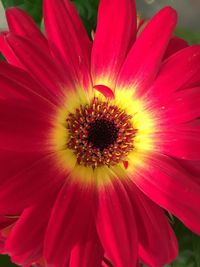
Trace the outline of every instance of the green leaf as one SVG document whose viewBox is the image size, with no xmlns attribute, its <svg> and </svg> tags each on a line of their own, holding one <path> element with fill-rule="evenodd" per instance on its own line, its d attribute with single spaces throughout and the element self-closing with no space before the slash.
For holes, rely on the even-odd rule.
<svg viewBox="0 0 200 267">
<path fill-rule="evenodd" d="M 38 25 L 40 25 L 42 18 L 42 0 L 2 0 L 2 2 L 5 8 L 10 7 L 18 7 L 24 10 L 31 15 Z"/>
<path fill-rule="evenodd" d="M 0 266 L 9 267 L 16 267 L 18 266 L 12 263 L 11 262 L 8 256 L 6 255 L 0 255 Z"/>
</svg>

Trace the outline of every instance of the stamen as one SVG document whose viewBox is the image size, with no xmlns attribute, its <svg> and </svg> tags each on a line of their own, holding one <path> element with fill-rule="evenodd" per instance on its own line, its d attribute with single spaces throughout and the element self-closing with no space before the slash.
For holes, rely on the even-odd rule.
<svg viewBox="0 0 200 267">
<path fill-rule="evenodd" d="M 73 150 L 74 153 L 77 157 L 78 164 L 86 166 L 91 166 L 94 168 L 105 165 L 110 166 L 115 165 L 122 161 L 125 167 L 128 167 L 128 163 L 126 159 L 129 152 L 133 150 L 134 146 L 134 138 L 137 130 L 132 127 L 131 116 L 126 114 L 127 113 L 114 105 L 109 104 L 109 102 L 103 102 L 97 99 L 99 98 L 94 98 L 90 105 L 82 106 L 74 113 L 70 113 L 67 119 L 67 127 L 69 134 L 69 139 L 67 143 L 67 147 Z"/>
</svg>

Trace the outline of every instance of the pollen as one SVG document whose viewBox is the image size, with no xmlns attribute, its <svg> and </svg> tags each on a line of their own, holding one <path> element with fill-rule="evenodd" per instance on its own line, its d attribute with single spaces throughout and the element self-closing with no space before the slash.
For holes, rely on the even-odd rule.
<svg viewBox="0 0 200 267">
<path fill-rule="evenodd" d="M 95 97 L 90 104 L 77 108 L 75 112 L 69 114 L 66 120 L 68 134 L 67 147 L 73 151 L 77 158 L 77 163 L 86 166 L 91 166 L 94 168 L 105 165 L 112 166 L 125 161 L 127 156 L 134 148 L 134 138 L 137 131 L 132 124 L 132 116 L 128 115 L 125 111 L 114 105 L 112 105 L 108 102 L 104 102 Z"/>
</svg>

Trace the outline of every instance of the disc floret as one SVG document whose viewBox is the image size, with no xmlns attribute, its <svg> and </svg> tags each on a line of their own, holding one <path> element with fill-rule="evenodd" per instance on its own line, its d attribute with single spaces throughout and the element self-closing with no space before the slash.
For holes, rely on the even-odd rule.
<svg viewBox="0 0 200 267">
<path fill-rule="evenodd" d="M 102 102 L 98 98 L 94 98 L 90 105 L 80 106 L 74 113 L 70 113 L 67 119 L 67 128 L 69 135 L 67 147 L 73 151 L 77 158 L 77 163 L 86 166 L 91 166 L 94 168 L 105 165 L 112 166 L 117 164 L 126 160 L 127 155 L 134 149 L 134 138 L 137 130 L 133 128 L 132 121 L 132 116 L 128 115 L 125 111 L 121 109 L 117 106 L 109 103 L 108 101 Z"/>
</svg>

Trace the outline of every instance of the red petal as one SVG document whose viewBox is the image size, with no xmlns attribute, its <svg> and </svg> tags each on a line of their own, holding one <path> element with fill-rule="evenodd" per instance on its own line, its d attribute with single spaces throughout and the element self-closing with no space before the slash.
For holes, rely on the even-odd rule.
<svg viewBox="0 0 200 267">
<path fill-rule="evenodd" d="M 178 253 L 178 246 L 176 238 L 174 233 L 162 209 L 155 204 L 149 199 L 140 191 L 136 187 L 135 185 L 131 184 L 128 190 L 130 192 L 129 196 L 132 204 L 134 213 L 136 218 L 137 227 L 139 238 L 139 257 L 146 265 L 151 266 L 161 267 L 175 259 Z"/>
<path fill-rule="evenodd" d="M 199 210 L 200 202 L 200 185 L 194 182 L 192 178 L 190 173 L 186 172 L 176 161 L 164 155 L 153 155 L 145 159 L 143 169 L 138 170 L 138 172 L 133 174 L 132 179 L 141 190 L 150 198 L 159 205 L 167 210 L 179 218 L 187 226 L 193 231 L 200 235 L 200 208 Z"/>
<path fill-rule="evenodd" d="M 199 160 L 195 161 L 191 161 L 190 159 L 190 161 L 186 160 L 176 159 L 177 162 L 192 175 L 196 182 L 200 184 L 200 162 Z"/>
<path fill-rule="evenodd" d="M 16 216 L 3 215 L 0 215 L 0 230 L 2 230 L 7 227 L 11 225 L 17 221 L 17 217 L 19 216 L 14 217 Z"/>
<path fill-rule="evenodd" d="M 44 98 L 49 100 L 53 103 L 57 103 L 59 99 L 56 99 L 55 94 L 51 94 L 49 90 L 44 87 L 43 87 L 26 72 L 23 70 L 19 68 L 17 68 L 3 61 L 0 61 L 0 71 L 1 79 L 1 87 L 0 96 L 4 95 L 4 97 L 14 97 L 19 96 L 24 97 L 28 97 L 31 99 L 36 99 L 36 96 L 40 98 Z M 7 85 L 4 83 L 7 82 Z M 9 80 L 11 80 L 10 84 Z M 13 83 L 15 82 L 16 84 Z M 9 89 L 10 86 L 10 91 Z"/>
<path fill-rule="evenodd" d="M 114 185 L 110 185 L 104 188 L 101 188 L 98 194 L 98 202 L 96 223 L 97 227 L 98 234 L 106 254 L 113 264 L 113 265 L 118 267 L 131 266 L 135 266 L 138 258 L 138 243 L 136 225 L 134 216 L 132 211 L 132 207 L 126 192 L 122 185 L 119 183 Z"/>
<path fill-rule="evenodd" d="M 48 50 L 48 44 L 44 36 L 37 26 L 32 17 L 27 14 L 27 13 L 20 9 L 15 7 L 11 7 L 13 8 L 8 8 L 6 11 L 6 16 L 10 31 L 16 33 L 16 34 L 26 38 L 30 39 L 35 43 L 42 47 L 46 50 Z"/>
<path fill-rule="evenodd" d="M 179 37 L 175 36 L 173 37 L 172 37 L 169 43 L 163 59 L 164 60 L 171 56 L 172 55 L 176 53 L 180 50 L 185 48 L 189 46 L 189 44 L 183 39 Z"/>
<path fill-rule="evenodd" d="M 52 206 L 55 200 L 55 195 L 47 195 L 45 199 L 40 203 L 32 207 L 26 209 L 20 217 L 11 232 L 6 242 L 5 251 L 10 254 L 15 263 L 19 264 L 20 266 L 29 265 L 33 262 L 37 261 L 41 256 L 42 258 L 44 238 Z"/>
<path fill-rule="evenodd" d="M 115 97 L 114 92 L 108 87 L 104 85 L 95 85 L 94 88 L 95 89 L 104 95 L 106 98 L 110 99 L 114 99 Z"/>
<path fill-rule="evenodd" d="M 5 180 L 1 181 L 0 202 L 0 212 L 4 214 L 18 214 L 18 212 L 29 206 L 42 200 L 44 196 L 52 193 L 58 190 L 68 174 L 55 167 L 55 160 L 53 156 L 48 156 L 44 157 L 40 156 L 37 160 L 33 161 L 32 164 L 26 166 L 26 168 L 21 170 L 20 172 L 16 173 L 9 177 Z"/>
<path fill-rule="evenodd" d="M 181 123 L 189 121 L 196 119 L 200 117 L 200 104 L 199 106 L 200 100 L 200 87 L 194 87 L 196 88 L 191 88 L 183 90 L 176 92 L 171 96 L 170 101 L 170 102 L 166 104 L 164 109 L 162 109 L 164 118 L 163 117 L 162 123 L 167 125 L 177 123 Z M 162 107 L 164 106 L 161 103 Z"/>
<path fill-rule="evenodd" d="M 135 38 L 136 34 L 136 14 L 135 5 L 134 1 L 130 0 L 115 0 L 113 1 L 101 0 L 99 5 L 98 18 L 97 29 L 95 35 L 92 51 L 92 74 L 94 82 L 94 85 L 98 84 L 102 84 L 101 76 L 106 76 L 106 78 L 111 79 L 105 85 L 113 89 L 112 79 L 115 79 L 126 56 Z"/>
<path fill-rule="evenodd" d="M 54 264 L 57 266 L 63 266 L 67 259 L 69 258 L 72 248 L 84 238 L 84 235 L 90 225 L 92 218 L 92 204 L 93 202 L 92 195 L 93 197 L 92 190 L 86 188 L 82 188 L 78 185 L 66 183 L 60 193 L 54 206 L 53 211 L 51 216 L 46 234 L 46 238 L 44 251 L 46 260 L 48 264 Z M 76 176 L 72 179 L 78 179 Z"/>
<path fill-rule="evenodd" d="M 48 118 L 48 111 L 52 111 L 49 109 L 45 110 L 46 109 L 45 105 L 39 105 L 36 101 L 36 105 L 34 106 L 34 102 L 28 101 L 16 101 L 16 99 L 8 99 L 6 100 L 0 100 L 0 126 L 1 130 L 0 133 L 0 148 L 13 151 L 39 151 L 43 152 L 52 151 L 52 145 L 49 139 L 50 132 L 52 128 L 52 123 L 51 121 L 53 116 L 50 112 Z M 41 108 L 41 107 L 45 109 L 43 110 Z"/>
<path fill-rule="evenodd" d="M 18 218 L 18 216 L 7 216 L 1 215 L 0 218 L 0 253 L 2 254 L 6 254 L 5 248 L 5 244 L 7 237 L 8 235 L 9 237 L 10 232 L 12 229 L 12 228 L 16 222 Z"/>
<path fill-rule="evenodd" d="M 160 71 L 154 84 L 152 90 L 156 97 L 161 97 L 163 101 L 168 100 L 168 96 L 170 96 L 175 91 L 180 89 L 184 87 L 190 87 L 190 84 L 194 83 L 199 81 L 200 69 L 200 45 L 195 45 L 181 50 L 177 53 L 173 55 L 166 60 L 161 67 Z"/>
<path fill-rule="evenodd" d="M 163 152 L 162 153 L 183 159 L 192 160 L 199 160 L 200 158 L 200 129 L 199 125 L 191 125 L 190 123 L 186 123 L 184 124 L 175 126 L 161 132 L 154 134 L 155 142 L 157 143 L 158 149 Z"/>
<path fill-rule="evenodd" d="M 92 44 L 88 37 L 86 30 L 78 13 L 73 3 L 69 0 L 64 0 L 64 3 L 69 15 L 74 28 L 75 28 L 76 32 L 75 36 L 74 37 L 75 39 L 79 39 L 80 43 L 81 41 L 82 51 L 84 53 L 86 53 L 86 60 L 90 60 L 91 48 Z M 89 65 L 91 64 L 88 61 Z M 57 7 L 57 2 L 56 5 Z M 67 19 L 66 17 L 65 19 Z"/>
<path fill-rule="evenodd" d="M 103 250 L 96 232 L 95 225 L 94 227 L 93 222 L 91 226 L 88 231 L 89 232 L 85 232 L 84 240 L 73 248 L 70 258 L 70 267 L 101 267 L 101 263 L 103 258 Z"/>
<path fill-rule="evenodd" d="M 140 94 L 151 85 L 157 73 L 164 54 L 170 39 L 177 20 L 176 12 L 170 7 L 166 7 L 156 14 L 150 21 L 140 35 L 130 51 L 121 71 L 118 82 L 127 85 L 132 85 L 136 84 L 139 88 L 139 94 Z"/>
<path fill-rule="evenodd" d="M 16 58 L 20 63 L 22 67 L 26 70 L 40 83 L 45 87 L 46 87 L 57 95 L 61 95 L 61 91 L 62 87 L 71 89 L 73 85 L 69 80 L 66 72 L 63 71 L 53 60 L 48 53 L 49 52 L 44 53 L 44 50 L 37 45 L 38 44 L 33 44 L 30 40 L 17 36 L 13 34 L 7 34 L 4 38 L 6 46 L 12 51 L 11 55 L 7 50 L 3 51 L 4 56 L 7 57 L 11 64 L 14 63 L 15 65 Z"/>
<path fill-rule="evenodd" d="M 67 72 L 71 73 L 72 77 L 77 79 L 78 83 L 84 79 L 87 79 L 83 76 L 86 76 L 89 80 L 90 57 L 90 49 L 91 45 L 86 32 L 78 15 L 72 3 L 68 0 L 63 1 L 63 0 L 58 1 L 56 0 L 44 0 L 44 22 L 46 34 L 52 51 L 53 51 L 54 55 L 65 69 Z"/>
<path fill-rule="evenodd" d="M 2 150 L 1 148 L 0 153 L 0 173 L 2 174 L 0 178 L 0 184 L 1 184 L 6 181 L 8 181 L 9 178 L 12 177 L 17 174 L 20 173 L 28 167 L 26 166 L 30 166 L 35 162 L 41 157 L 41 153 L 26 152 L 18 151 L 18 152 Z"/>
<path fill-rule="evenodd" d="M 15 55 L 14 51 L 10 48 L 5 39 L 6 37 L 9 33 L 7 32 L 0 32 L 0 51 L 4 56 L 7 60 L 7 61 L 13 65 L 18 67 L 23 68 L 23 66 L 20 61 Z"/>
</svg>

